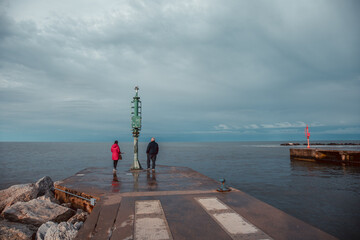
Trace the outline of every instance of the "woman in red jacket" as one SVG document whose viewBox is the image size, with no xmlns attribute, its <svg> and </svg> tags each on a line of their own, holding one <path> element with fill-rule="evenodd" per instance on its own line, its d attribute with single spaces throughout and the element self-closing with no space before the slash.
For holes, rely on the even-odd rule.
<svg viewBox="0 0 360 240">
<path fill-rule="evenodd" d="M 116 172 L 118 160 L 121 160 L 122 159 L 121 154 L 120 148 L 119 147 L 117 139 L 112 146 L 111 148 L 113 164 L 114 168 L 113 171 Z"/>
</svg>

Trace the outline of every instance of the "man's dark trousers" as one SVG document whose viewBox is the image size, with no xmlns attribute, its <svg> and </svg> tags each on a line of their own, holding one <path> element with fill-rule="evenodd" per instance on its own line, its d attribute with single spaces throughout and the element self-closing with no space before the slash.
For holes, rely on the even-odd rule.
<svg viewBox="0 0 360 240">
<path fill-rule="evenodd" d="M 152 169 L 155 169 L 155 164 L 157 155 L 155 154 L 147 154 L 147 167 L 149 170 L 150 166 L 150 158 L 152 162 Z"/>
</svg>

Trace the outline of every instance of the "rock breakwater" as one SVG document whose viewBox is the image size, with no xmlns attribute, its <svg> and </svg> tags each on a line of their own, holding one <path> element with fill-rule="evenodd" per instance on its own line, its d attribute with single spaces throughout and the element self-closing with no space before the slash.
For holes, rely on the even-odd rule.
<svg viewBox="0 0 360 240">
<path fill-rule="evenodd" d="M 67 204 L 62 204 L 55 198 L 54 191 L 54 184 L 50 177 L 46 176 L 34 183 L 22 184 L 12 186 L 7 189 L 0 190 L 0 239 L 3 240 L 31 240 L 35 239 L 44 240 L 56 239 L 63 240 L 70 240 L 76 237 L 78 231 L 82 226 L 88 215 L 89 214 L 80 209 L 73 209 Z"/>
<path fill-rule="evenodd" d="M 337 146 L 356 146 L 360 145 L 360 143 L 310 143 L 310 145 L 320 145 Z M 285 143 L 279 144 L 282 146 L 292 146 L 307 145 L 307 143 L 293 143 L 289 142 L 291 143 Z"/>
</svg>

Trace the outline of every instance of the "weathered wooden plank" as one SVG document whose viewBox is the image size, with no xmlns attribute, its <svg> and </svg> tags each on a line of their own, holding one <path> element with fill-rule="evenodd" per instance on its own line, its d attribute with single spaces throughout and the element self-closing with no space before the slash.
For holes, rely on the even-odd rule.
<svg viewBox="0 0 360 240">
<path fill-rule="evenodd" d="M 124 239 L 133 239 L 134 214 L 135 203 L 134 198 L 124 197 L 123 196 L 122 200 L 116 219 L 113 232 L 112 233 L 111 240 Z"/>
<path fill-rule="evenodd" d="M 76 240 L 82 240 L 91 239 L 93 233 L 97 224 L 98 220 L 102 207 L 102 201 L 98 201 L 94 208 L 93 209 L 90 215 L 85 222 L 84 226 L 80 229 L 75 239 Z"/>
<path fill-rule="evenodd" d="M 123 199 L 119 196 L 113 195 L 108 195 L 110 196 L 106 196 L 101 200 L 103 201 L 102 206 L 101 212 L 100 212 L 96 226 L 93 233 L 92 238 L 98 240 L 105 240 L 110 239 L 110 238 L 112 234 L 114 223 L 115 223 L 117 214 L 121 203 L 121 199 Z"/>
</svg>

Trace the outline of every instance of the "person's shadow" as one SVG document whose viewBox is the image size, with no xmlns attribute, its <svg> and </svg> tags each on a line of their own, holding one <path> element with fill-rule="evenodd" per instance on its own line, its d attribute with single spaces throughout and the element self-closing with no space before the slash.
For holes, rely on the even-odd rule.
<svg viewBox="0 0 360 240">
<path fill-rule="evenodd" d="M 117 176 L 116 172 L 113 173 L 112 188 L 112 192 L 119 192 L 120 190 L 120 183 Z"/>
<path fill-rule="evenodd" d="M 147 173 L 147 184 L 148 190 L 153 191 L 157 190 L 158 184 L 156 180 L 156 174 L 157 173 L 153 172 L 151 174 L 149 170 Z"/>
</svg>

